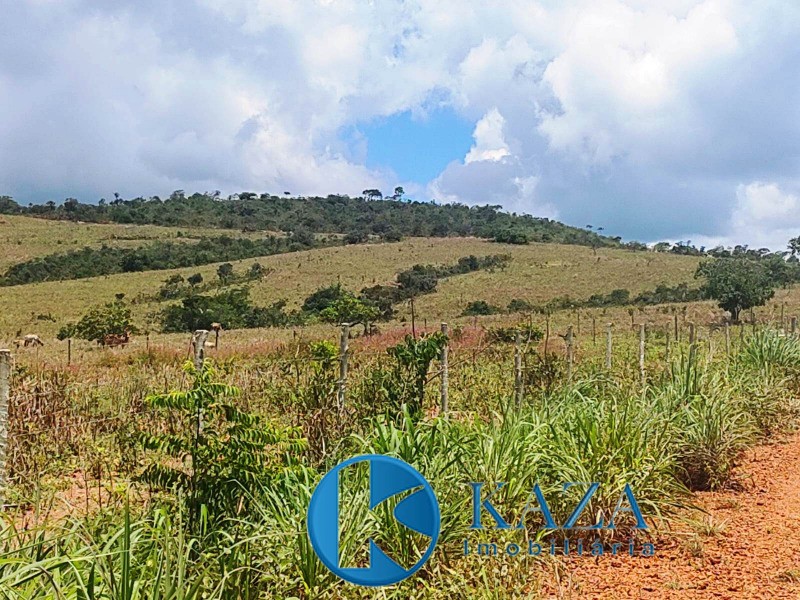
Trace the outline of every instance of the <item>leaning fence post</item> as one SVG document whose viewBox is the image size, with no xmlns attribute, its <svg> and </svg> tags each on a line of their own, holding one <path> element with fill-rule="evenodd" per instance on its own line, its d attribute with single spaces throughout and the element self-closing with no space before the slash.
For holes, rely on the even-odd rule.
<svg viewBox="0 0 800 600">
<path fill-rule="evenodd" d="M 448 411 L 449 374 L 448 369 L 448 359 L 449 341 L 446 336 L 448 335 L 448 324 L 443 322 L 441 325 L 441 331 L 445 338 L 441 351 L 440 359 L 441 367 L 441 415 L 447 415 Z"/>
<path fill-rule="evenodd" d="M 573 332 L 573 327 L 569 326 L 567 330 L 566 338 L 567 354 L 567 378 L 570 383 L 572 380 L 573 364 L 574 360 L 573 343 L 574 339 Z"/>
<path fill-rule="evenodd" d="M 639 366 L 640 374 L 642 385 L 646 384 L 645 361 L 645 345 L 646 327 L 644 323 L 641 323 L 639 329 Z"/>
<path fill-rule="evenodd" d="M 606 346 L 605 365 L 606 369 L 611 369 L 612 365 L 612 323 L 608 323 L 606 327 Z"/>
<path fill-rule="evenodd" d="M 0 506 L 5 502 L 6 480 L 6 471 L 8 436 L 8 413 L 10 393 L 10 374 L 11 354 L 9 350 L 4 349 L 0 351 Z"/>
<path fill-rule="evenodd" d="M 343 323 L 341 327 L 340 346 L 340 366 L 337 395 L 337 407 L 339 411 L 343 410 L 345 402 L 348 359 L 349 324 Z"/>
<path fill-rule="evenodd" d="M 515 400 L 518 407 L 522 405 L 523 395 L 522 362 L 522 351 L 521 347 L 522 341 L 522 335 L 521 331 L 517 331 L 516 335 L 514 351 L 514 370 L 515 392 Z"/>
</svg>

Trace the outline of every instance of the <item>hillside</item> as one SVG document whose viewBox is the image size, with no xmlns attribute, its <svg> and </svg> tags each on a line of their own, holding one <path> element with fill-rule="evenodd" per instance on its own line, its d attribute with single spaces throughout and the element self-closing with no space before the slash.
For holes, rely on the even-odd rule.
<svg viewBox="0 0 800 600">
<path fill-rule="evenodd" d="M 314 290 L 340 281 L 345 288 L 355 291 L 371 285 L 391 282 L 397 272 L 419 264 L 452 264 L 462 256 L 507 253 L 513 258 L 505 271 L 483 271 L 444 279 L 435 293 L 420 297 L 416 307 L 420 319 L 452 319 L 461 313 L 467 301 L 482 300 L 504 308 L 515 297 L 538 303 L 562 296 L 583 300 L 596 293 L 607 293 L 618 288 L 629 289 L 632 294 L 652 289 L 659 284 L 692 283 L 698 258 L 616 249 L 598 249 L 596 256 L 590 248 L 553 244 L 507 245 L 471 238 L 410 238 L 400 242 L 332 247 L 234 262 L 236 271 L 242 271 L 257 261 L 270 272 L 266 277 L 253 285 L 252 299 L 262 305 L 285 298 L 295 308 Z M 0 291 L 9 310 L 0 312 L 0 338 L 8 339 L 21 329 L 52 337 L 62 323 L 79 318 L 90 306 L 112 300 L 117 293 L 124 293 L 130 299 L 153 296 L 164 280 L 176 273 L 185 277 L 198 272 L 207 280 L 215 279 L 218 264 L 199 267 L 152 272 L 130 273 L 78 280 L 37 284 L 4 288 Z M 150 315 L 165 305 L 151 301 L 134 304 L 135 314 L 140 323 L 154 329 Z M 408 317 L 408 305 L 399 305 L 399 318 Z"/>
<path fill-rule="evenodd" d="M 156 197 L 127 200 L 117 199 L 110 203 L 91 204 L 69 199 L 60 205 L 53 203 L 23 207 L 7 196 L 0 196 L 0 213 L 29 215 L 49 219 L 102 223 L 143 224 L 182 227 L 209 227 L 248 230 L 296 231 L 301 230 L 317 233 L 344 233 L 361 242 L 371 235 L 392 239 L 411 236 L 426 237 L 471 236 L 519 242 L 531 241 L 615 247 L 620 245 L 619 239 L 602 236 L 592 231 L 570 226 L 544 218 L 506 213 L 498 206 L 473 206 L 407 201 L 400 195 L 387 198 L 373 195 L 355 198 L 344 195 L 330 195 L 326 197 L 296 197 L 249 193 L 236 194 L 226 199 L 207 194 L 194 194 L 187 197 L 181 192 L 175 192 L 166 201 Z"/>
<path fill-rule="evenodd" d="M 134 248 L 155 241 L 169 240 L 174 241 L 190 241 L 194 238 L 206 236 L 218 236 L 224 234 L 234 237 L 247 235 L 238 230 L 223 230 L 211 228 L 197 228 L 167 227 L 151 225 L 130 225 L 111 223 L 88 223 L 37 218 L 32 217 L 7 214 L 0 216 L 0 243 L 3 247 L 3 251 L 0 255 L 0 272 L 5 271 L 10 265 L 60 252 L 65 252 L 86 247 L 98 248 L 104 245 L 123 248 Z"/>
</svg>

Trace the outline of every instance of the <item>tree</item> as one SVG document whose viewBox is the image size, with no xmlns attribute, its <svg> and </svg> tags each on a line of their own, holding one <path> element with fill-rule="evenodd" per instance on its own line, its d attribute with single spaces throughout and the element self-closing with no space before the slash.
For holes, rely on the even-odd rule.
<svg viewBox="0 0 800 600">
<path fill-rule="evenodd" d="M 701 288 L 704 295 L 717 301 L 720 307 L 729 312 L 733 321 L 738 323 L 740 311 L 763 305 L 774 296 L 776 282 L 772 278 L 766 265 L 757 261 L 746 259 L 723 258 L 704 261 L 699 265 L 695 276 L 707 279 Z"/>
<path fill-rule="evenodd" d="M 203 282 L 203 278 L 201 274 L 197 273 L 192 275 L 187 278 L 187 282 L 193 287 L 199 285 Z"/>
<path fill-rule="evenodd" d="M 787 246 L 793 257 L 797 255 L 800 251 L 800 237 L 796 237 L 791 239 L 790 239 Z"/>
<path fill-rule="evenodd" d="M 230 282 L 235 278 L 234 271 L 232 264 L 228 263 L 223 263 L 218 267 L 217 272 L 218 277 L 223 284 Z"/>
<path fill-rule="evenodd" d="M 189 391 L 174 391 L 149 396 L 146 401 L 149 406 L 169 416 L 169 427 L 162 433 L 139 432 L 137 436 L 141 447 L 156 454 L 140 476 L 141 480 L 157 489 L 182 492 L 190 512 L 189 526 L 199 532 L 202 526 L 201 509 L 206 506 L 211 518 L 237 514 L 245 510 L 258 489 L 269 482 L 271 476 L 282 468 L 281 455 L 291 457 L 307 449 L 298 428 L 275 426 L 237 408 L 230 399 L 238 396 L 239 390 L 218 380 L 216 369 L 206 360 L 199 371 L 188 361 L 183 369 L 194 382 Z"/>
<path fill-rule="evenodd" d="M 132 321 L 132 314 L 130 309 L 122 300 L 118 299 L 101 307 L 96 307 L 83 316 L 78 323 L 64 327 L 59 333 L 59 340 L 74 336 L 79 338 L 104 344 L 110 335 L 126 339 L 130 335 L 138 332 Z"/>
<path fill-rule="evenodd" d="M 362 193 L 363 197 L 367 200 L 379 200 L 383 198 L 382 192 L 377 189 L 365 189 Z"/>
<path fill-rule="evenodd" d="M 339 323 L 347 323 L 351 325 L 362 324 L 366 336 L 368 324 L 378 319 L 380 315 L 379 309 L 371 303 L 357 298 L 351 294 L 347 294 L 333 302 L 332 304 L 320 312 L 320 319 L 325 322 L 338 324 Z"/>
</svg>

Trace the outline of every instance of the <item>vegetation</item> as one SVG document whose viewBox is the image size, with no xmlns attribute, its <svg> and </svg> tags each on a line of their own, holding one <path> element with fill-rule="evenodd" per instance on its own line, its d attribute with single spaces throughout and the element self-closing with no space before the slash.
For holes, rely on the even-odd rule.
<svg viewBox="0 0 800 600">
<path fill-rule="evenodd" d="M 132 453 L 122 424 L 115 430 L 92 429 L 50 463 L 59 463 L 75 449 L 87 446 L 97 452 L 84 458 L 91 464 L 105 447 L 108 474 L 148 484 L 160 492 L 140 501 L 128 490 L 109 500 L 106 508 L 32 528 L 6 526 L 0 535 L 0 595 L 27 598 L 85 597 L 254 599 L 260 597 L 368 598 L 373 591 L 342 584 L 316 560 L 302 524 L 312 489 L 330 466 L 358 453 L 379 453 L 399 457 L 418 468 L 436 491 L 443 515 L 438 550 L 419 575 L 385 591 L 388 598 L 480 596 L 485 586 L 508 582 L 508 573 L 495 575 L 495 563 L 459 557 L 461 541 L 471 533 L 469 481 L 510 482 L 492 502 L 510 523 L 524 518 L 524 531 L 496 532 L 496 542 L 544 539 L 542 514 L 522 512 L 534 481 L 542 487 L 555 521 L 563 524 L 580 496 L 560 493 L 564 481 L 596 481 L 601 484 L 584 512 L 593 519 L 611 519 L 622 488 L 629 483 L 651 527 L 686 500 L 688 490 L 717 488 L 729 484 L 740 450 L 757 440 L 778 434 L 797 423 L 800 342 L 766 329 L 737 343 L 731 358 L 681 345 L 673 346 L 673 360 L 665 365 L 661 356 L 648 356 L 646 383 L 624 364 L 605 372 L 590 355 L 577 364 L 571 381 L 558 369 L 550 387 L 528 385 L 522 406 L 511 402 L 505 333 L 479 354 L 474 365 L 467 359 L 477 349 L 450 341 L 453 361 L 451 370 L 452 416 L 430 416 L 436 384 L 432 372 L 445 338 L 440 334 L 404 339 L 370 362 L 356 354 L 346 407 L 335 408 L 337 350 L 329 341 L 305 342 L 228 365 L 175 368 L 173 382 L 187 375 L 190 387 L 173 385 L 174 392 L 148 392 L 143 405 L 136 401 L 142 391 L 160 387 L 152 373 L 170 373 L 168 364 L 124 366 L 125 377 L 140 388 L 96 387 L 91 393 L 116 409 L 124 405 L 135 444 Z M 404 561 L 419 553 L 414 537 L 395 536 L 390 512 L 367 515 L 366 473 L 353 473 L 353 495 L 339 508 L 349 534 L 341 544 L 344 558 L 358 556 L 360 542 L 376 530 L 389 533 L 379 541 Z M 525 381 L 532 381 L 549 359 L 530 346 L 524 356 Z M 530 573 L 530 563 L 500 558 L 502 569 Z M 620 513 L 614 521 L 625 540 L 636 522 Z M 18 374 L 21 379 L 51 385 L 36 374 Z M 41 443 L 29 452 L 52 452 L 53 445 Z M 73 397 L 74 411 L 91 406 Z M 147 457 L 143 471 L 136 454 L 143 450 Z M 520 577 L 529 591 L 532 580 Z"/>
<path fill-rule="evenodd" d="M 324 245 L 313 240 L 294 236 L 284 237 L 268 236 L 259 240 L 222 236 L 215 238 L 204 238 L 194 243 L 180 243 L 160 241 L 136 248 L 123 248 L 104 246 L 98 249 L 86 248 L 62 254 L 53 254 L 16 264 L 10 267 L 0 279 L 0 285 L 12 286 L 38 282 L 77 279 L 110 274 L 162 270 L 202 265 L 219 262 L 297 251 Z M 218 266 L 217 275 L 223 283 L 231 283 L 234 268 L 228 263 Z"/>
<path fill-rule="evenodd" d="M 62 328 L 58 335 L 58 339 L 62 340 L 73 337 L 96 342 L 102 345 L 108 344 L 110 340 L 127 342 L 130 335 L 138 333 L 138 329 L 133 322 L 131 310 L 120 297 L 113 302 L 92 309 L 76 323 L 68 325 Z"/>
<path fill-rule="evenodd" d="M 344 195 L 303 198 L 239 192 L 223 200 L 214 194 L 194 194 L 188 197 L 180 190 L 164 200 L 157 197 L 126 200 L 118 198 L 109 203 L 86 204 L 70 198 L 58 206 L 54 203 L 22 207 L 7 197 L 0 206 L 0 213 L 29 215 L 45 218 L 99 223 L 148 224 L 187 227 L 215 227 L 235 229 L 295 232 L 302 230 L 314 233 L 346 233 L 349 238 L 360 241 L 370 236 L 378 236 L 388 240 L 407 236 L 424 237 L 471 236 L 493 239 L 512 228 L 527 241 L 617 247 L 619 242 L 590 231 L 568 226 L 549 219 L 505 213 L 500 206 L 469 207 L 461 204 L 438 204 L 404 200 L 400 194 L 384 198 L 380 190 L 365 190 L 363 197 L 355 198 Z"/>
<path fill-rule="evenodd" d="M 756 261 L 744 259 L 718 259 L 707 262 L 700 263 L 696 276 L 706 278 L 701 291 L 708 297 L 717 300 L 721 309 L 729 312 L 733 321 L 738 323 L 740 311 L 763 305 L 773 297 L 778 283 L 768 264 Z"/>
</svg>

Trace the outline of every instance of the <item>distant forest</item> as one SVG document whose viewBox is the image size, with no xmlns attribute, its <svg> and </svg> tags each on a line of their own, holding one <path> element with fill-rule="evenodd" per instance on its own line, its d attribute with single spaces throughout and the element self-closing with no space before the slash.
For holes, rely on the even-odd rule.
<svg viewBox="0 0 800 600">
<path fill-rule="evenodd" d="M 82 203 L 71 197 L 58 206 L 54 201 L 39 205 L 22 206 L 7 196 L 0 196 L 0 213 L 26 215 L 52 219 L 101 223 L 140 224 L 188 227 L 212 227 L 253 231 L 272 231 L 346 234 L 350 243 L 365 241 L 370 236 L 378 236 L 390 241 L 409 236 L 425 237 L 472 236 L 508 243 L 523 244 L 530 242 L 560 243 L 598 247 L 620 247 L 621 239 L 604 236 L 588 227 L 584 229 L 569 226 L 549 219 L 504 212 L 500 206 L 468 206 L 461 204 L 441 204 L 405 200 L 401 188 L 396 188 L 395 195 L 384 198 L 378 190 L 365 190 L 363 198 L 332 194 L 326 197 L 297 197 L 250 193 L 240 193 L 224 198 L 215 193 L 196 193 L 189 196 L 178 190 L 164 200 L 156 196 L 148 198 L 102 200 L 97 204 Z"/>
</svg>

